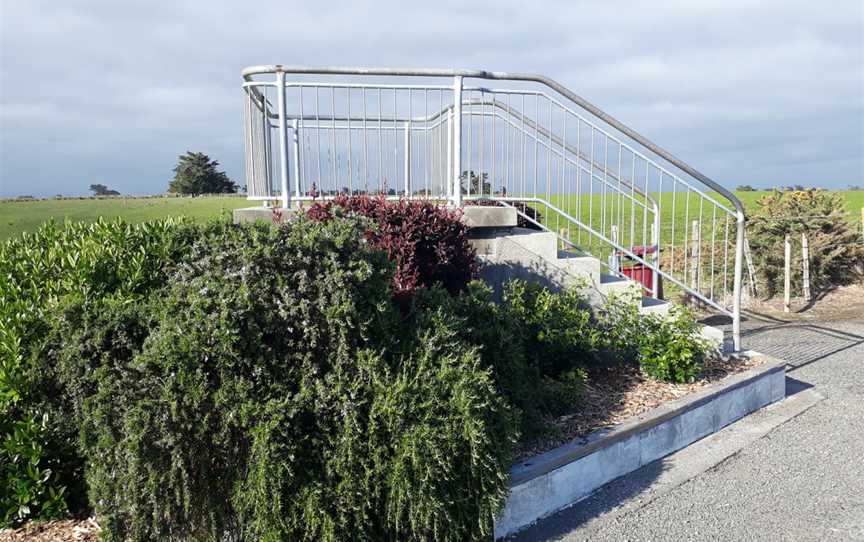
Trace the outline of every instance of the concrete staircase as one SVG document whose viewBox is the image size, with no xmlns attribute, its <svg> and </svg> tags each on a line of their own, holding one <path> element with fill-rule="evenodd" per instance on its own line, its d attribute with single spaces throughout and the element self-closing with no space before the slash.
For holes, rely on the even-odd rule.
<svg viewBox="0 0 864 542">
<path fill-rule="evenodd" d="M 629 279 L 604 272 L 600 260 L 590 255 L 573 250 L 559 250 L 559 238 L 552 232 L 517 227 L 517 214 L 515 208 L 499 207 L 465 206 L 463 219 L 469 227 L 470 241 L 483 264 L 480 277 L 492 286 L 499 297 L 506 280 L 517 278 L 540 283 L 554 290 L 574 287 L 580 289 L 592 306 L 600 306 L 613 295 L 629 297 L 639 301 L 639 313 L 666 316 L 671 306 L 668 301 L 646 297 L 640 284 Z M 703 325 L 702 336 L 721 347 L 724 342 L 723 330 Z"/>
</svg>

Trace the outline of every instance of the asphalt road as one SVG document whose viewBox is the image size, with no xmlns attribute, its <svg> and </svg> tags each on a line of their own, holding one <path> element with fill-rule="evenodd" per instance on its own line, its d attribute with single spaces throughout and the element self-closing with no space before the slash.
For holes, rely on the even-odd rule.
<svg viewBox="0 0 864 542">
<path fill-rule="evenodd" d="M 864 311 L 853 320 L 816 323 L 747 322 L 745 346 L 789 361 L 786 399 L 773 412 L 766 409 L 742 420 L 710 438 L 615 481 L 582 502 L 546 520 L 517 536 L 516 541 L 647 540 L 760 540 L 781 541 L 864 540 Z M 716 455 L 716 448 L 735 448 Z"/>
</svg>

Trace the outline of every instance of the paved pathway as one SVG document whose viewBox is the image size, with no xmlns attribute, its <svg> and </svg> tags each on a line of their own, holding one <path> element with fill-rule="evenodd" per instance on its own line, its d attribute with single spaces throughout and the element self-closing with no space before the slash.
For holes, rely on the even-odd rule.
<svg viewBox="0 0 864 542">
<path fill-rule="evenodd" d="M 592 497 L 544 521 L 516 538 L 521 541 L 562 540 L 713 540 L 792 540 L 864 540 L 864 314 L 854 321 L 815 323 L 750 322 L 746 329 L 745 346 L 789 361 L 788 390 L 792 395 L 773 409 L 765 409 L 670 457 L 651 464 L 603 488 Z"/>
</svg>

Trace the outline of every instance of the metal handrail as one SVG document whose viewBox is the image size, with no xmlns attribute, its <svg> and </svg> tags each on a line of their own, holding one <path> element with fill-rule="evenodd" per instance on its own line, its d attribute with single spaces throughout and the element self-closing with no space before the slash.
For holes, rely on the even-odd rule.
<svg viewBox="0 0 864 542">
<path fill-rule="evenodd" d="M 280 120 L 279 130 L 280 144 L 280 171 L 284 188 L 288 175 L 287 168 L 288 128 L 286 120 L 285 87 L 285 74 L 310 75 L 389 76 L 410 77 L 442 77 L 453 78 L 453 106 L 457 122 L 461 124 L 463 79 L 505 80 L 538 83 L 559 94 L 585 111 L 724 198 L 731 203 L 735 210 L 736 236 L 734 264 L 733 306 L 731 312 L 721 307 L 717 308 L 731 314 L 733 321 L 733 336 L 735 348 L 740 350 L 740 324 L 744 229 L 746 218 L 743 204 L 733 193 L 694 168 L 551 78 L 535 74 L 499 72 L 479 70 L 433 69 L 402 69 L 347 67 L 317 67 L 269 65 L 247 67 L 241 72 L 245 81 L 252 82 L 257 74 L 276 74 L 278 116 Z M 452 154 L 452 165 L 448 154 L 448 168 L 454 175 L 453 201 L 457 204 L 461 203 L 461 157 L 459 151 Z M 687 199 L 689 211 L 689 195 L 691 189 L 705 199 L 713 199 L 700 188 L 666 171 L 675 180 L 688 188 Z M 460 149 L 461 130 L 452 130 L 452 148 Z M 697 291 L 693 291 L 683 286 L 694 294 L 713 305 L 713 301 Z M 259 90 L 251 86 L 249 92 L 258 97 Z M 611 137 L 605 130 L 600 129 L 601 134 Z M 261 103 L 266 104 L 266 97 L 261 96 Z M 287 197 L 283 188 L 283 199 Z M 722 207 L 715 199 L 714 204 Z M 448 153 L 451 148 L 448 140 Z"/>
</svg>

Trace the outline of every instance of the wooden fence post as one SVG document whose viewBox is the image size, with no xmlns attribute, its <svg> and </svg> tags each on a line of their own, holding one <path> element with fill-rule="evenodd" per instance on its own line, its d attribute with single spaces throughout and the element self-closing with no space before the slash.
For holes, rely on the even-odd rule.
<svg viewBox="0 0 864 542">
<path fill-rule="evenodd" d="M 811 300 L 810 277 L 809 258 L 809 246 L 808 239 L 805 233 L 802 232 L 802 262 L 803 284 L 803 293 L 805 301 L 809 303 Z"/>
<path fill-rule="evenodd" d="M 784 240 L 784 312 L 790 312 L 790 302 L 791 262 L 791 248 L 790 235 L 787 233 Z"/>
</svg>

